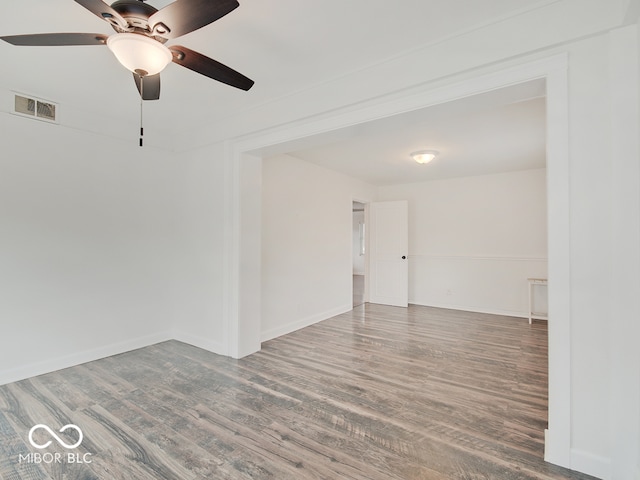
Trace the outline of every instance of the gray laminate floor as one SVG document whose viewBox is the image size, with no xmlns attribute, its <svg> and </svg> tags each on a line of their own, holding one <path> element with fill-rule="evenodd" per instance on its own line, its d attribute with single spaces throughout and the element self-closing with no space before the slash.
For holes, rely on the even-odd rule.
<svg viewBox="0 0 640 480">
<path fill-rule="evenodd" d="M 4 479 L 279 479 L 589 479 L 542 461 L 547 402 L 547 334 L 545 322 L 528 325 L 526 320 L 413 306 L 406 309 L 365 304 L 351 312 L 265 343 L 262 351 L 236 362 L 175 341 L 160 344 L 0 387 L 0 477 Z M 69 447 L 78 442 L 80 433 L 71 426 L 63 434 L 55 431 L 70 423 L 83 431 L 81 445 L 69 450 L 59 443 L 53 432 Z M 41 449 L 29 443 L 29 430 L 39 424 L 50 426 L 52 433 L 39 426 L 30 438 L 36 446 L 50 445 Z"/>
</svg>

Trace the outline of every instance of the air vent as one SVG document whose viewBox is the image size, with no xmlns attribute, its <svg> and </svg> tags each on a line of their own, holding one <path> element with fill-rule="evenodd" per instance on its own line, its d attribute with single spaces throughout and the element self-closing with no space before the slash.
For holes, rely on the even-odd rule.
<svg viewBox="0 0 640 480">
<path fill-rule="evenodd" d="M 35 98 L 27 97 L 19 94 L 15 94 L 14 112 L 20 115 L 27 116 L 33 118 L 50 122 L 57 122 L 56 114 L 57 112 L 57 105 L 54 103 Z"/>
</svg>

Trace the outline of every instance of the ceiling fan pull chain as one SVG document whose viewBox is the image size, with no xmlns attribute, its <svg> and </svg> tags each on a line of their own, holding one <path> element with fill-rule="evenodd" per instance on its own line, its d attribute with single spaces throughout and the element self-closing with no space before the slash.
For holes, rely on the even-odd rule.
<svg viewBox="0 0 640 480">
<path fill-rule="evenodd" d="M 144 76 L 140 76 L 140 133 L 139 146 L 142 147 L 143 145 L 143 137 L 144 133 L 143 124 L 143 109 L 144 87 Z"/>
</svg>

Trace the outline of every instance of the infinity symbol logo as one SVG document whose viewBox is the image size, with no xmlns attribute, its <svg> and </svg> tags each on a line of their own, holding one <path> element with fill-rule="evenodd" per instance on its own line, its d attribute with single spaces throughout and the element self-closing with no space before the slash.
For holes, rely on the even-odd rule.
<svg viewBox="0 0 640 480">
<path fill-rule="evenodd" d="M 43 449 L 49 446 L 52 442 L 51 440 L 47 441 L 44 445 L 40 445 L 33 440 L 33 433 L 38 429 L 43 429 L 47 431 L 59 444 L 65 448 L 70 449 L 78 447 L 81 443 L 83 439 L 83 434 L 80 428 L 73 424 L 68 424 L 62 427 L 58 432 L 62 433 L 69 429 L 75 429 L 78 433 L 79 437 L 77 443 L 70 445 L 64 442 L 51 428 L 46 425 L 42 424 L 37 424 L 30 429 L 28 437 L 29 441 L 34 448 Z"/>
</svg>

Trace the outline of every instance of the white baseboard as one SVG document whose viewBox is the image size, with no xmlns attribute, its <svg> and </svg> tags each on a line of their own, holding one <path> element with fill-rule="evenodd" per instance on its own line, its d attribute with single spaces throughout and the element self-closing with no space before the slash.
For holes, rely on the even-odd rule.
<svg viewBox="0 0 640 480">
<path fill-rule="evenodd" d="M 437 304 L 417 301 L 410 299 L 409 302 L 411 304 L 430 307 L 448 309 L 478 313 L 482 313 L 495 315 L 515 317 L 528 319 L 528 315 L 524 312 L 506 310 L 496 309 L 489 309 L 472 306 L 449 304 Z"/>
<path fill-rule="evenodd" d="M 6 384 L 78 365 L 103 358 L 119 354 L 165 341 L 176 340 L 221 355 L 228 355 L 227 348 L 223 343 L 212 341 L 180 331 L 172 330 L 127 340 L 76 353 L 26 365 L 12 369 L 0 370 L 0 385 Z M 281 326 L 262 333 L 261 342 L 286 334 L 351 310 L 353 306 L 349 304 Z"/>
<path fill-rule="evenodd" d="M 590 475 L 603 480 L 610 480 L 612 466 L 609 458 L 599 456 L 579 450 L 573 449 L 571 451 L 571 469 L 583 473 Z"/>
<path fill-rule="evenodd" d="M 172 339 L 171 332 L 161 332 L 150 335 L 136 338 L 103 346 L 93 349 L 34 363 L 11 369 L 0 371 L 0 386 L 9 383 L 67 368 L 92 361 L 126 352 Z"/>
<path fill-rule="evenodd" d="M 569 469 L 571 468 L 571 452 L 569 447 L 564 443 L 565 438 L 560 438 L 556 435 L 553 435 L 549 429 L 544 429 L 544 461 Z"/>
<path fill-rule="evenodd" d="M 305 327 L 309 326 L 337 315 L 339 315 L 354 309 L 350 303 L 349 305 L 345 305 L 317 314 L 274 328 L 262 332 L 261 337 L 261 343 L 295 331 Z"/>
<path fill-rule="evenodd" d="M 226 346 L 220 342 L 210 341 L 201 337 L 179 331 L 174 331 L 172 337 L 173 340 L 188 344 L 219 355 L 229 355 Z"/>
</svg>

